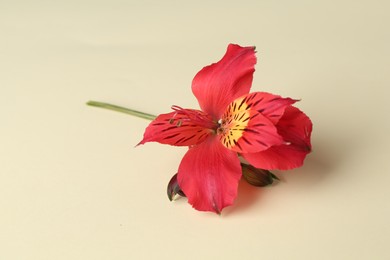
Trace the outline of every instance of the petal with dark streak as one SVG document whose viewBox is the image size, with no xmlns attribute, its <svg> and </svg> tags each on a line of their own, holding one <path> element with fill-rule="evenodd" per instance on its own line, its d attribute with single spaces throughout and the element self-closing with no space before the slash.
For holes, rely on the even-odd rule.
<svg viewBox="0 0 390 260">
<path fill-rule="evenodd" d="M 176 112 L 171 112 L 171 113 L 159 115 L 156 119 L 152 121 L 146 129 L 144 135 L 143 140 L 138 144 L 143 144 L 147 142 L 158 142 L 163 144 L 167 144 L 177 146 L 189 146 L 198 144 L 205 140 L 213 131 L 197 124 L 195 124 L 184 114 L 179 114 Z M 200 113 L 204 112 L 198 111 Z"/>
<path fill-rule="evenodd" d="M 247 107 L 248 107 L 252 110 L 256 110 L 269 119 L 272 123 L 276 124 L 283 115 L 286 108 L 298 101 L 290 98 L 284 98 L 280 96 L 264 92 L 254 92 L 249 94 L 245 98 L 245 102 Z"/>
<path fill-rule="evenodd" d="M 265 150 L 275 145 L 279 145 L 283 143 L 283 138 L 279 135 L 276 127 L 271 121 L 256 109 L 256 105 L 251 106 L 252 98 L 255 96 L 251 94 L 237 99 L 228 106 L 222 118 L 221 126 L 218 130 L 219 138 L 224 146 L 239 153 L 252 153 Z"/>
<path fill-rule="evenodd" d="M 277 125 L 278 131 L 288 143 L 281 145 L 272 147 L 262 152 L 243 154 L 242 155 L 249 163 L 256 167 L 264 169 L 273 170 L 273 169 L 286 170 L 296 168 L 302 166 L 306 156 L 311 150 L 311 144 L 310 140 L 312 128 L 312 123 L 306 115 L 298 109 L 294 107 L 288 107 Z"/>
</svg>

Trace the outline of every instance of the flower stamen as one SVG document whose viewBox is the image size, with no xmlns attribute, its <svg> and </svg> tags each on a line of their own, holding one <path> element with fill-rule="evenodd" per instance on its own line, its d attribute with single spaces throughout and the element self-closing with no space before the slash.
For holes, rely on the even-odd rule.
<svg viewBox="0 0 390 260">
<path fill-rule="evenodd" d="M 169 122 L 173 124 L 174 121 L 176 116 L 181 115 L 181 116 L 177 123 L 177 126 L 180 127 L 184 122 L 189 123 L 209 129 L 216 129 L 218 126 L 218 124 L 212 120 L 210 116 L 209 116 L 205 113 L 201 111 L 192 109 L 185 109 L 175 105 L 171 107 L 175 112 L 174 116 L 171 118 Z"/>
</svg>

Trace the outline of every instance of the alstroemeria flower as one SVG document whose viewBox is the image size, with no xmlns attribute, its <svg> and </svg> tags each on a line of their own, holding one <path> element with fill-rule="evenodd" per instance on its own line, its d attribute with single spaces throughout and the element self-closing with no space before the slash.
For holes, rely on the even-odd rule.
<svg viewBox="0 0 390 260">
<path fill-rule="evenodd" d="M 188 198 L 188 202 L 197 210 L 220 213 L 223 208 L 232 204 L 237 196 L 238 183 L 242 175 L 239 155 L 246 159 L 253 166 L 263 169 L 291 169 L 301 166 L 305 157 L 311 150 L 310 138 L 312 127 L 311 121 L 303 112 L 292 106 L 297 100 L 263 92 L 249 93 L 251 87 L 256 59 L 254 47 L 246 47 L 230 44 L 224 57 L 218 62 L 203 68 L 194 78 L 192 84 L 192 90 L 199 103 L 201 110 L 189 109 L 173 106 L 173 112 L 159 115 L 145 130 L 144 137 L 140 144 L 153 141 L 176 146 L 188 146 L 189 149 L 183 158 L 178 169 L 177 180 L 180 187 Z"/>
</svg>

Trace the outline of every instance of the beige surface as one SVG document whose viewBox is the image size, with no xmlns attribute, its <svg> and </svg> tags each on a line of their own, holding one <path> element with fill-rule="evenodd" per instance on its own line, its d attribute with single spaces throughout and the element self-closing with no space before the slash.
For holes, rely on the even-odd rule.
<svg viewBox="0 0 390 260">
<path fill-rule="evenodd" d="M 178 1 L 49 1 L 2 1 L 0 5 L 0 232 L 0 259 L 306 259 L 390 259 L 390 211 L 389 122 L 390 66 L 389 1 L 244 1 L 194 2 L 185 4 Z M 259 61 L 255 75 L 253 90 L 261 90 L 302 99 L 299 105 L 314 121 L 313 151 L 303 168 L 280 174 L 286 181 L 270 188 L 258 189 L 242 184 L 236 205 L 225 210 L 221 216 L 194 211 L 184 199 L 170 204 L 165 193 L 166 184 L 176 170 L 185 149 L 153 144 L 132 148 L 140 139 L 147 121 L 121 114 L 84 106 L 88 99 L 106 101 L 156 114 L 169 111 L 170 105 L 197 108 L 197 103 L 190 90 L 191 79 L 200 68 L 221 58 L 229 42 L 257 46 Z"/>
</svg>

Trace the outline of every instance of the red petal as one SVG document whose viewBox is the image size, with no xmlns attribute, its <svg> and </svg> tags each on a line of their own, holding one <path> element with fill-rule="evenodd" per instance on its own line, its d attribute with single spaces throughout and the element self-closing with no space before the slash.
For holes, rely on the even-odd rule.
<svg viewBox="0 0 390 260">
<path fill-rule="evenodd" d="M 241 177 L 241 169 L 240 162 L 236 153 L 227 149 L 220 143 L 218 139 L 214 137 L 210 137 L 204 142 L 199 145 L 192 148 L 186 153 L 181 162 L 178 172 L 178 179 L 179 185 L 188 198 L 189 203 L 196 209 L 202 211 L 211 211 L 219 214 L 226 206 L 233 204 L 237 194 L 238 183 Z"/>
<path fill-rule="evenodd" d="M 256 64 L 255 47 L 243 47 L 236 45 L 230 44 L 224 57 L 218 62 L 203 68 L 194 78 L 192 84 L 192 90 L 197 99 L 202 110 L 211 115 L 218 121 L 229 103 L 235 99 L 245 94 L 249 93 L 253 78 L 254 66 Z"/>
<path fill-rule="evenodd" d="M 309 117 L 297 108 L 291 106 L 286 109 L 284 114 L 277 125 L 278 131 L 284 138 L 288 142 L 294 144 L 302 150 L 305 151 L 311 151 L 311 141 L 312 123 Z"/>
<path fill-rule="evenodd" d="M 275 169 L 284 170 L 296 168 L 302 166 L 306 156 L 311 150 L 311 145 L 310 140 L 312 128 L 312 123 L 306 115 L 298 109 L 294 107 L 288 107 L 277 125 L 278 131 L 288 143 L 283 145 L 271 147 L 267 150 L 261 152 L 255 153 L 242 154 L 247 161 L 255 167 L 270 170 Z"/>
<path fill-rule="evenodd" d="M 158 142 L 164 144 L 168 144 L 178 146 L 187 146 L 194 145 L 200 143 L 206 139 L 213 131 L 197 124 L 194 124 L 185 114 L 181 114 L 176 112 L 171 112 L 171 113 L 159 115 L 156 119 L 152 121 L 146 129 L 144 135 L 143 140 L 138 144 L 143 144 L 147 142 Z M 187 110 L 192 112 L 196 112 L 203 116 L 205 116 L 203 112 L 194 110 Z"/>
<path fill-rule="evenodd" d="M 270 120 L 257 110 L 257 108 L 263 99 L 269 100 L 269 93 L 263 98 L 256 98 L 256 96 L 261 97 L 261 93 L 253 93 L 237 99 L 229 105 L 222 118 L 221 126 L 218 130 L 219 137 L 224 146 L 239 153 L 252 153 L 265 150 L 275 145 L 279 145 L 283 143 L 283 139 L 279 134 L 276 127 Z M 272 116 L 275 111 L 281 110 L 279 105 L 278 108 L 269 110 Z M 264 103 L 273 103 L 267 101 Z M 276 105 L 269 107 L 277 107 Z"/>
<path fill-rule="evenodd" d="M 285 109 L 289 106 L 293 104 L 297 101 L 290 98 L 282 98 L 281 96 L 268 93 L 264 92 L 254 92 L 247 95 L 245 102 L 248 107 L 259 112 L 268 118 L 272 123 L 276 124 L 284 113 Z"/>
<path fill-rule="evenodd" d="M 303 151 L 298 149 L 292 145 L 281 145 L 272 147 L 267 150 L 261 152 L 255 153 L 242 154 L 243 157 L 252 165 L 258 168 L 269 170 L 276 170 L 274 169 L 283 170 L 287 170 L 297 168 L 303 165 L 303 162 L 308 152 Z"/>
</svg>

